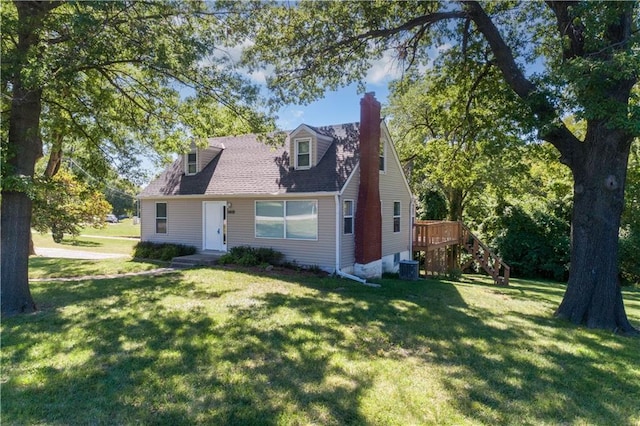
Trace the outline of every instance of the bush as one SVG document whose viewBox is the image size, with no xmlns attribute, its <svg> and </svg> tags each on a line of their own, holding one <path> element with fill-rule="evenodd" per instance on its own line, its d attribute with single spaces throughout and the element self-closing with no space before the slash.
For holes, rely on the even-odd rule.
<svg viewBox="0 0 640 426">
<path fill-rule="evenodd" d="M 640 230 L 629 227 L 621 233 L 619 244 L 619 264 L 621 283 L 623 285 L 640 285 L 640 263 L 638 260 L 638 253 L 640 253 Z"/>
<path fill-rule="evenodd" d="M 137 258 L 152 259 L 156 260 L 169 261 L 175 257 L 190 255 L 196 253 L 196 248 L 192 246 L 168 243 L 156 243 L 145 241 L 137 243 L 134 248 L 133 257 Z"/>
<path fill-rule="evenodd" d="M 219 260 L 219 264 L 236 264 L 242 266 L 277 265 L 280 265 L 285 256 L 282 253 L 270 248 L 255 248 L 248 246 L 237 246 L 231 248 L 228 253 L 222 256 Z"/>
<path fill-rule="evenodd" d="M 570 224 L 548 212 L 536 211 L 530 214 L 516 206 L 507 206 L 498 216 L 488 221 L 489 229 L 485 229 L 493 236 L 490 244 L 511 268 L 512 276 L 533 278 L 537 277 L 562 281 L 568 279 L 568 267 L 570 259 Z"/>
</svg>

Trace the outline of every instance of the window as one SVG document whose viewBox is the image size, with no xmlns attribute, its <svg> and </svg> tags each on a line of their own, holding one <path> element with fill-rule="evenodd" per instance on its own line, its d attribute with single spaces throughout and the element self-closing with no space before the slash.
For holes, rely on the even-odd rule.
<svg viewBox="0 0 640 426">
<path fill-rule="evenodd" d="M 296 161 L 296 169 L 306 169 L 310 168 L 311 164 L 311 155 L 310 151 L 311 139 L 295 139 Z"/>
<path fill-rule="evenodd" d="M 343 234 L 353 234 L 354 226 L 354 217 L 353 200 L 343 200 Z"/>
<path fill-rule="evenodd" d="M 396 200 L 393 204 L 393 232 L 395 233 L 400 232 L 401 210 L 401 203 L 397 201 Z"/>
<path fill-rule="evenodd" d="M 186 170 L 186 174 L 189 175 L 193 175 L 197 173 L 197 152 L 187 153 Z"/>
<path fill-rule="evenodd" d="M 384 140 L 380 140 L 379 155 L 379 171 L 384 172 L 385 172 L 385 147 Z"/>
<path fill-rule="evenodd" d="M 167 203 L 156 203 L 156 233 L 161 234 L 167 234 Z"/>
<path fill-rule="evenodd" d="M 400 261 L 400 253 L 395 253 L 394 256 L 394 266 L 398 265 Z"/>
<path fill-rule="evenodd" d="M 311 201 L 256 201 L 255 210 L 255 232 L 256 238 L 281 238 L 303 240 L 317 240 L 317 201 L 313 200 Z"/>
</svg>

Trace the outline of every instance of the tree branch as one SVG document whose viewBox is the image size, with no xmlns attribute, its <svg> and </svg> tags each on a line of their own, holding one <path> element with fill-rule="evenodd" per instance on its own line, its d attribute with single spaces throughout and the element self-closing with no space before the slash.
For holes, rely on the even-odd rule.
<svg viewBox="0 0 640 426">
<path fill-rule="evenodd" d="M 564 163 L 571 166 L 573 162 L 573 153 L 581 147 L 580 141 L 564 124 L 547 98 L 537 86 L 527 79 L 515 60 L 511 49 L 506 43 L 494 23 L 477 1 L 463 1 L 467 12 L 487 41 L 496 59 L 496 64 L 500 69 L 507 83 L 517 95 L 527 103 L 539 123 L 538 128 L 540 137 L 554 145 L 560 152 Z"/>
</svg>

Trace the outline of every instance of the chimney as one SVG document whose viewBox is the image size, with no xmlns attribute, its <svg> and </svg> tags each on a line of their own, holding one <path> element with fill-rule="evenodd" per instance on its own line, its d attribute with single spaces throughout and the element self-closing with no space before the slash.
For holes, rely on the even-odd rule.
<svg viewBox="0 0 640 426">
<path fill-rule="evenodd" d="M 361 107 L 360 129 L 359 134 L 360 168 L 360 182 L 356 209 L 355 228 L 355 257 L 354 274 L 364 278 L 373 278 L 380 277 L 382 273 L 382 224 L 379 185 L 379 153 L 381 134 L 380 126 L 381 120 L 381 105 L 375 98 L 373 92 L 365 94 L 360 103 Z"/>
</svg>

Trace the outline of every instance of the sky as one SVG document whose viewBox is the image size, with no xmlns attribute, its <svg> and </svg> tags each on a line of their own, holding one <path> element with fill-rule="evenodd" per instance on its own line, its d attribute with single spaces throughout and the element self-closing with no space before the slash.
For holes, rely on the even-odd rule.
<svg viewBox="0 0 640 426">
<path fill-rule="evenodd" d="M 281 109 L 278 113 L 277 127 L 282 130 L 292 130 L 302 123 L 314 126 L 319 126 L 360 121 L 360 103 L 363 93 L 358 93 L 357 83 L 354 83 L 336 91 L 326 92 L 322 99 L 307 105 L 289 105 Z M 402 76 L 402 65 L 398 63 L 397 59 L 392 57 L 392 53 L 388 53 L 378 60 L 372 62 L 364 82 L 366 92 L 374 92 L 378 101 L 385 105 L 389 94 L 388 83 Z M 262 84 L 267 83 L 263 73 L 249 75 L 255 83 Z"/>
<path fill-rule="evenodd" d="M 357 85 L 353 84 L 340 90 L 326 93 L 324 98 L 308 105 L 290 105 L 281 109 L 278 113 L 277 128 L 284 130 L 292 130 L 301 124 L 307 124 L 313 126 L 320 126 L 360 121 L 360 100 L 363 95 L 358 93 Z M 387 84 L 389 80 L 385 79 L 378 82 L 366 84 L 366 92 L 375 92 L 376 99 L 384 105 L 389 93 Z"/>
</svg>

